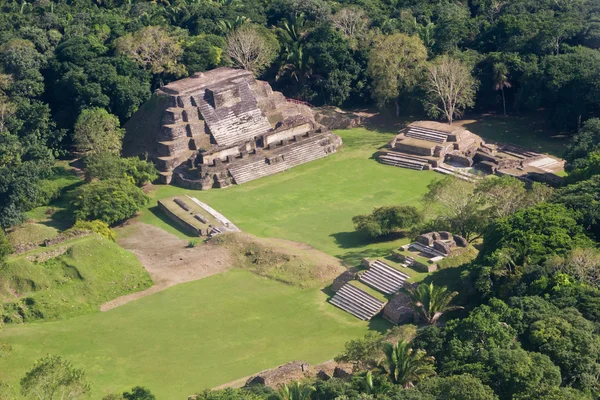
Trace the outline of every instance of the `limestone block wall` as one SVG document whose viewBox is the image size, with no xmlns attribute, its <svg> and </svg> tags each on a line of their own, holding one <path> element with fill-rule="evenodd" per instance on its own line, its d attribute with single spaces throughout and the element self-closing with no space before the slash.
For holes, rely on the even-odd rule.
<svg viewBox="0 0 600 400">
<path fill-rule="evenodd" d="M 303 135 L 311 130 L 311 126 L 308 122 L 300 125 L 292 127 L 287 129 L 266 134 L 263 136 L 264 140 L 264 146 L 266 147 L 273 143 L 277 143 L 283 140 L 288 140 L 292 139 L 297 135 Z"/>
<path fill-rule="evenodd" d="M 424 147 L 414 146 L 406 143 L 402 141 L 396 141 L 395 148 L 400 151 L 411 154 L 419 155 L 424 156 L 434 156 L 435 144 L 430 147 Z"/>
</svg>

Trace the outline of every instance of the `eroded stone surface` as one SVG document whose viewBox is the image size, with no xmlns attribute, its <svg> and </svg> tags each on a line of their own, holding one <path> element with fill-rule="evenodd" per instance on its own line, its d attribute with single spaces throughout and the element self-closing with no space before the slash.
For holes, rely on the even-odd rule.
<svg viewBox="0 0 600 400">
<path fill-rule="evenodd" d="M 341 144 L 341 139 L 316 122 L 311 108 L 297 102 L 289 101 L 280 93 L 273 91 L 268 83 L 256 80 L 251 72 L 228 68 L 219 68 L 170 83 L 156 92 L 151 100 L 138 111 L 126 125 L 127 135 L 124 145 L 124 154 L 144 154 L 155 162 L 164 183 L 173 182 L 181 186 L 193 189 L 204 189 L 224 187 L 234 184 L 239 184 L 270 175 L 325 156 L 336 151 Z"/>
</svg>

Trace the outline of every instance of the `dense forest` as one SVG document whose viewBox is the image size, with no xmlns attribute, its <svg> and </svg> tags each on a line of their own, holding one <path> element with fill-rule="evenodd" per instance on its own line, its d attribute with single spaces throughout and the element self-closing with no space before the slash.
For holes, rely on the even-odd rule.
<svg viewBox="0 0 600 400">
<path fill-rule="evenodd" d="M 49 181 L 57 159 L 85 156 L 87 182 L 74 192 L 75 215 L 82 220 L 100 220 L 110 225 L 130 217 L 149 200 L 139 187 L 157 176 L 151 165 L 142 160 L 119 158 L 124 124 L 156 88 L 171 81 L 220 66 L 247 68 L 288 96 L 318 106 L 373 107 L 399 114 L 445 119 L 461 116 L 466 110 L 504 114 L 535 112 L 545 117 L 549 133 L 562 132 L 573 136 L 565 155 L 568 175 L 562 187 L 554 189 L 527 188 L 516 180 L 496 179 L 461 192 L 464 208 L 427 227 L 460 231 L 481 241 L 479 257 L 462 268 L 457 304 L 464 306 L 438 325 L 425 323 L 414 334 L 393 338 L 376 334 L 349 343 L 341 359 L 356 363 L 359 372 L 349 381 L 334 379 L 286 386 L 280 394 L 267 388 L 200 393 L 199 399 L 495 399 L 593 399 L 600 395 L 600 253 L 597 249 L 600 232 L 600 2 L 590 0 L 352 0 L 337 2 L 325 0 L 164 0 L 153 2 L 128 0 L 0 1 L 0 259 L 11 251 L 2 231 L 25 221 L 24 213 L 59 196 Z M 466 88 L 449 117 L 436 103 L 427 82 L 428 73 L 445 65 L 466 75 Z M 440 181 L 430 192 L 431 201 L 438 201 L 457 187 L 452 181 Z M 109 398 L 155 398 L 140 387 L 129 393 Z M 22 384 L 34 387 L 35 368 Z M 63 365 L 65 376 L 84 375 Z M 93 198 L 108 198 L 114 203 L 98 204 Z M 49 358 L 46 363 L 59 365 L 63 361 Z"/>
<path fill-rule="evenodd" d="M 575 132 L 600 111 L 600 5 L 591 0 L 562 1 L 548 0 L 473 0 L 468 3 L 442 0 L 345 1 L 305 0 L 242 1 L 238 0 L 153 2 L 149 1 L 2 1 L 0 35 L 0 224 L 4 229 L 23 221 L 23 212 L 48 200 L 52 193 L 36 183 L 48 176 L 54 157 L 66 156 L 77 150 L 75 134 L 78 119 L 119 135 L 119 128 L 159 86 L 176 79 L 219 66 L 233 65 L 250 69 L 288 96 L 319 105 L 396 107 L 399 113 L 442 115 L 422 81 L 429 64 L 451 57 L 470 73 L 470 94 L 458 102 L 456 116 L 469 107 L 485 112 L 510 113 L 540 110 L 548 115 L 548 125 L 555 131 Z"/>
</svg>

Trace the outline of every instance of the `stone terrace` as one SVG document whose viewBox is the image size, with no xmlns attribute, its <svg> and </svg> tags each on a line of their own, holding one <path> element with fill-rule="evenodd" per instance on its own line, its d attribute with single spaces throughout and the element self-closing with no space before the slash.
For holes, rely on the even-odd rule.
<svg viewBox="0 0 600 400">
<path fill-rule="evenodd" d="M 488 174 L 511 175 L 526 181 L 542 181 L 552 184 L 559 183 L 560 177 L 556 174 L 564 168 L 564 161 L 514 146 L 502 144 L 486 144 L 480 137 L 461 127 L 453 126 L 432 121 L 417 121 L 402 129 L 399 133 L 388 145 L 389 149 L 378 153 L 378 159 L 381 163 L 399 167 L 420 170 L 426 170 L 430 169 L 443 174 L 455 176 L 460 179 L 473 182 L 481 178 L 481 174 Z"/>
<path fill-rule="evenodd" d="M 228 68 L 219 68 L 173 82 L 158 90 L 150 101 L 137 112 L 126 126 L 127 134 L 124 154 L 129 155 L 137 154 L 149 156 L 155 161 L 164 183 L 173 182 L 185 187 L 196 189 L 205 189 L 239 184 L 288 169 L 294 166 L 320 158 L 335 151 L 341 144 L 341 139 L 316 122 L 312 110 L 305 105 L 287 101 L 281 93 L 274 92 L 266 82 L 257 81 L 250 72 Z M 154 144 L 141 140 L 149 136 L 156 138 Z"/>
</svg>

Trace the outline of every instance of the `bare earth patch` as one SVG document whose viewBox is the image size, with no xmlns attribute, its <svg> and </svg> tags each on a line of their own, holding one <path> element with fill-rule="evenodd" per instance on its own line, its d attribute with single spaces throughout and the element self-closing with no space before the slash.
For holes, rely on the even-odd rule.
<svg viewBox="0 0 600 400">
<path fill-rule="evenodd" d="M 147 290 L 119 297 L 100 306 L 101 311 L 106 311 L 142 297 L 161 291 L 169 287 L 182 283 L 200 279 L 226 271 L 234 265 L 234 261 L 231 257 L 229 251 L 225 248 L 208 243 L 199 245 L 193 248 L 187 248 L 188 242 L 177 237 L 157 227 L 139 222 L 134 222 L 118 230 L 117 244 L 135 254 L 154 281 L 155 285 Z"/>
</svg>

